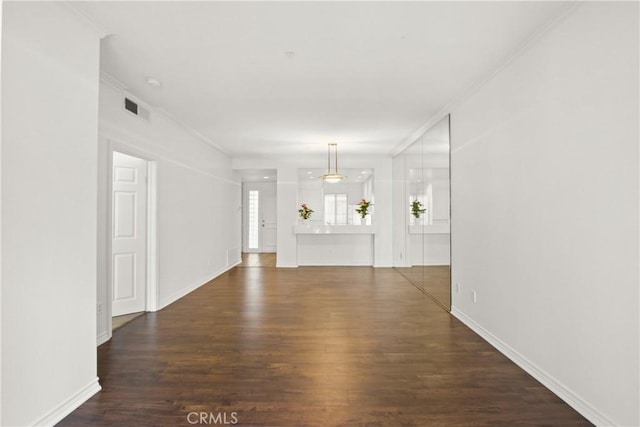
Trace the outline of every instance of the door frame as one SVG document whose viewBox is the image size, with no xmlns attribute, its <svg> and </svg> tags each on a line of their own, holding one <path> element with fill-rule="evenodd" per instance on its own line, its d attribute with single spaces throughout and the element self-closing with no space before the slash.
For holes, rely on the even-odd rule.
<svg viewBox="0 0 640 427">
<path fill-rule="evenodd" d="M 242 183 L 242 245 L 242 252 L 247 253 L 277 253 L 277 248 L 272 252 L 264 252 L 262 217 L 263 215 L 263 195 L 265 191 L 263 186 L 273 184 L 276 204 L 275 208 L 276 210 L 276 230 L 277 228 L 277 182 L 253 182 L 249 181 Z M 248 246 L 248 209 L 249 191 L 259 191 L 259 197 L 258 203 L 259 209 L 259 239 L 258 248 L 254 248 L 250 249 Z"/>
<path fill-rule="evenodd" d="M 157 225 L 157 161 L 147 154 L 123 143 L 108 139 L 107 162 L 107 228 L 108 236 L 106 240 L 107 246 L 106 256 L 107 290 L 106 308 L 109 339 L 111 338 L 113 325 L 112 318 L 113 279 L 112 275 L 113 263 L 112 245 L 113 227 L 113 153 L 118 152 L 144 160 L 147 165 L 147 211 L 146 226 L 147 230 L 146 247 L 146 263 L 145 312 L 158 311 L 158 300 Z"/>
<path fill-rule="evenodd" d="M 260 192 L 259 202 L 260 210 L 260 225 L 259 232 L 260 236 L 259 241 L 259 248 L 258 253 L 277 253 L 277 242 L 272 251 L 270 250 L 268 251 L 266 250 L 264 234 L 265 236 L 265 224 L 264 215 L 265 198 L 264 196 L 267 190 L 259 190 Z M 273 193 L 275 205 L 274 208 L 275 218 L 275 222 L 276 240 L 277 238 L 277 185 L 278 184 L 274 183 L 274 189 Z"/>
</svg>

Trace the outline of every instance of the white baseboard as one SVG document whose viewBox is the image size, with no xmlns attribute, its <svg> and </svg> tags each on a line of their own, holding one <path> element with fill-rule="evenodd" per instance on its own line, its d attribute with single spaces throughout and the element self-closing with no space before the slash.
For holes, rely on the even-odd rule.
<svg viewBox="0 0 640 427">
<path fill-rule="evenodd" d="M 558 381 L 545 371 L 537 366 L 517 351 L 502 341 L 470 318 L 456 307 L 451 306 L 451 314 L 454 316 L 521 368 L 545 386 L 588 420 L 598 426 L 613 426 L 618 424 L 600 412 L 570 389 Z"/>
<path fill-rule="evenodd" d="M 278 264 L 277 262 L 276 267 L 277 268 L 298 268 L 298 265 L 296 264 Z"/>
<path fill-rule="evenodd" d="M 101 390 L 101 387 L 98 382 L 98 378 L 95 378 L 94 380 L 66 400 L 60 405 L 32 424 L 35 426 L 53 426 L 59 422 L 85 402 L 95 394 Z"/>
<path fill-rule="evenodd" d="M 230 270 L 235 267 L 241 263 L 241 261 L 239 261 L 234 264 L 217 272 L 210 277 L 199 280 L 196 282 L 174 293 L 168 297 L 160 301 L 158 305 L 157 310 L 158 311 L 164 308 L 183 297 L 209 282 L 219 276 Z"/>
<path fill-rule="evenodd" d="M 103 344 L 108 341 L 111 337 L 111 334 L 107 331 L 103 332 L 97 337 L 97 346 L 99 346 Z"/>
</svg>

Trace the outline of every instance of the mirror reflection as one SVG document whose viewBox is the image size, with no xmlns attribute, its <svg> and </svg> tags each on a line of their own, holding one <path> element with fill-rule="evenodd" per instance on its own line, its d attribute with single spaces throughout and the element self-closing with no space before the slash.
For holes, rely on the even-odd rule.
<svg viewBox="0 0 640 427">
<path fill-rule="evenodd" d="M 418 288 L 440 305 L 447 310 L 451 310 L 450 249 L 450 182 L 449 159 L 449 117 L 447 116 L 430 129 L 394 159 L 394 178 L 398 189 L 404 188 L 403 209 L 396 209 L 396 214 L 403 217 L 406 226 L 404 236 L 399 245 L 401 253 L 397 269 Z"/>
<path fill-rule="evenodd" d="M 298 170 L 298 201 L 314 211 L 306 222 L 318 225 L 371 225 L 374 220 L 374 206 L 373 169 L 340 169 L 341 174 L 347 175 L 347 179 L 334 183 L 323 181 L 320 177 L 326 173 L 326 169 L 316 169 L 304 168 Z M 363 200 L 370 203 L 365 209 L 364 216 L 356 211 L 362 209 L 361 204 Z"/>
</svg>

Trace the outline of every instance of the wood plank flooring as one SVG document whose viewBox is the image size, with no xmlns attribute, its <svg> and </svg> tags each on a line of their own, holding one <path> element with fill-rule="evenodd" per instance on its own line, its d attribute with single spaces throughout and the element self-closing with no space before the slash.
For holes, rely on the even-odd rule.
<svg viewBox="0 0 640 427">
<path fill-rule="evenodd" d="M 444 266 L 429 266 L 395 267 L 399 272 L 427 296 L 447 311 L 451 311 L 451 283 L 450 266 L 446 265 Z"/>
<path fill-rule="evenodd" d="M 117 330 L 129 323 L 135 319 L 145 314 L 145 312 L 138 312 L 119 316 L 114 316 L 112 319 L 112 332 Z"/>
<path fill-rule="evenodd" d="M 276 267 L 276 253 L 242 253 L 242 263 L 237 267 Z"/>
<path fill-rule="evenodd" d="M 295 269 L 257 268 L 235 268 L 157 313 L 147 313 L 114 333 L 112 340 L 98 349 L 99 376 L 103 389 L 58 425 L 62 426 L 188 426 L 204 412 L 206 423 L 248 426 L 511 426 L 520 425 L 583 426 L 591 424 L 409 283 L 395 269 L 306 267 Z"/>
</svg>

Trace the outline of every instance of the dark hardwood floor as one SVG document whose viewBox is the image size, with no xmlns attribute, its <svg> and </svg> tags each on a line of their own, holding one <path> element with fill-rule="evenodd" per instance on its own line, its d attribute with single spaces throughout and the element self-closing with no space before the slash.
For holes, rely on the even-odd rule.
<svg viewBox="0 0 640 427">
<path fill-rule="evenodd" d="M 275 253 L 242 253 L 242 263 L 237 267 L 276 267 L 276 262 L 277 258 Z"/>
<path fill-rule="evenodd" d="M 396 267 L 394 268 L 426 295 L 448 312 L 451 311 L 451 283 L 450 266 L 446 265 L 440 266 L 424 266 L 402 267 Z"/>
<path fill-rule="evenodd" d="M 98 349 L 99 378 L 104 389 L 61 422 L 60 426 L 188 426 L 193 424 L 259 426 L 510 426 L 522 425 L 579 426 L 591 424 L 408 282 L 394 269 L 306 267 L 295 269 L 257 268 L 235 268 L 161 311 L 140 317 L 114 333 L 113 339 Z"/>
</svg>

